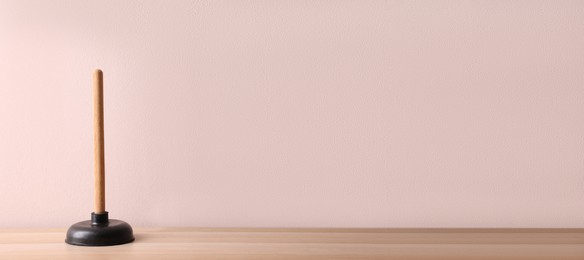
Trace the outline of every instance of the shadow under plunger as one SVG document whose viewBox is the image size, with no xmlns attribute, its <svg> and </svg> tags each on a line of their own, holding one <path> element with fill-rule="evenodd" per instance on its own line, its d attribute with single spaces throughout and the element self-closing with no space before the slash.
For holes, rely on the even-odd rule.
<svg viewBox="0 0 584 260">
<path fill-rule="evenodd" d="M 104 246 L 117 245 L 127 243 L 134 241 L 133 231 L 131 226 L 127 223 L 123 221 L 114 219 L 109 219 L 107 210 L 105 212 L 105 182 L 104 159 L 104 130 L 103 107 L 103 74 L 101 70 L 96 70 L 93 75 L 93 94 L 94 116 L 94 161 L 95 191 L 94 212 L 91 213 L 91 219 L 74 224 L 68 229 L 65 242 L 72 245 L 89 246 Z"/>
</svg>

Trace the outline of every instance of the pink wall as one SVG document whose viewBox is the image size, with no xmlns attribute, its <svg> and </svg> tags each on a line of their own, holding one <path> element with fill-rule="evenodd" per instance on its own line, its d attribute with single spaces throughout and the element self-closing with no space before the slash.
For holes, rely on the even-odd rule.
<svg viewBox="0 0 584 260">
<path fill-rule="evenodd" d="M 62 1 L 0 1 L 0 227 L 64 227 L 89 217 L 92 207 L 92 151 L 91 72 L 96 67 L 105 71 L 107 207 L 112 217 L 124 219 L 135 226 L 430 227 L 584 227 L 584 1 Z"/>
</svg>

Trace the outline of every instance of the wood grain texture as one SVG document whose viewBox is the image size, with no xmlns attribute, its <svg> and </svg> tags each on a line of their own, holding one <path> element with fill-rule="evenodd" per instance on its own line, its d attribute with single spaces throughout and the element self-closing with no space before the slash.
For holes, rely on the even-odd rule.
<svg viewBox="0 0 584 260">
<path fill-rule="evenodd" d="M 103 103 L 103 74 L 101 70 L 98 69 L 93 72 L 93 113 L 94 135 L 94 176 L 95 180 L 94 189 L 94 213 L 101 213 L 105 212 L 105 166 L 104 143 L 104 126 Z"/>
<path fill-rule="evenodd" d="M 584 259 L 584 229 L 329 229 L 209 228 L 140 228 L 135 230 L 136 241 L 130 244 L 108 247 L 81 247 L 64 244 L 65 230 L 59 229 L 24 229 L 0 230 L 0 259 L 195 259 L 402 259 L 406 260 L 421 259 L 471 259 L 475 260 L 500 259 Z"/>
</svg>

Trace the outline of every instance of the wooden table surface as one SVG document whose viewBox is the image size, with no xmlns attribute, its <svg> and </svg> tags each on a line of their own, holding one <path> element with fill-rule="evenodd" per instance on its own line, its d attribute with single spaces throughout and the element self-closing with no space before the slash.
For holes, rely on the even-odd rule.
<svg viewBox="0 0 584 260">
<path fill-rule="evenodd" d="M 135 228 L 135 242 L 123 245 L 106 247 L 86 247 L 74 246 L 64 243 L 65 229 L 0 229 L 0 259 L 400 259 L 404 260 L 421 259 L 570 259 L 584 259 L 584 229 L 312 229 L 236 228 Z"/>
</svg>

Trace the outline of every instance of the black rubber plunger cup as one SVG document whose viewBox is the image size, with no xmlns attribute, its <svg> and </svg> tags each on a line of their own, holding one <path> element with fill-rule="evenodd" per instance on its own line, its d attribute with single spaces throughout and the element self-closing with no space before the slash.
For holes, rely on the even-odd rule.
<svg viewBox="0 0 584 260">
<path fill-rule="evenodd" d="M 91 220 L 79 222 L 71 226 L 67 232 L 66 242 L 73 245 L 88 246 L 106 246 L 123 244 L 131 242 L 134 240 L 132 227 L 127 223 L 123 221 L 114 219 L 108 219 L 108 212 L 102 213 L 91 213 Z"/>
<path fill-rule="evenodd" d="M 101 70 L 96 70 L 93 75 L 94 127 L 94 146 L 95 206 L 94 211 L 91 215 L 91 219 L 74 224 L 68 229 L 65 242 L 72 245 L 89 246 L 106 246 L 124 244 L 134 241 L 133 231 L 131 226 L 127 223 L 123 221 L 114 219 L 109 219 L 107 210 L 105 212 L 105 192 L 104 149 L 103 91 L 103 74 Z"/>
</svg>

